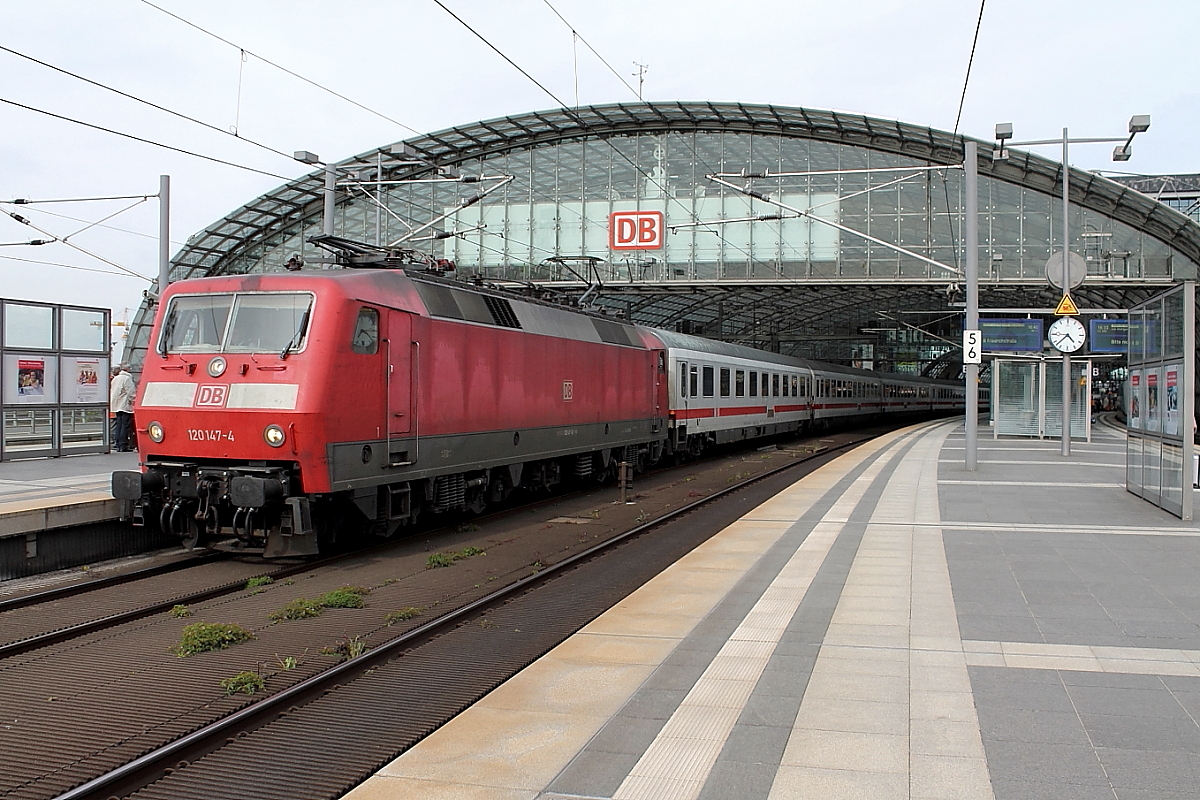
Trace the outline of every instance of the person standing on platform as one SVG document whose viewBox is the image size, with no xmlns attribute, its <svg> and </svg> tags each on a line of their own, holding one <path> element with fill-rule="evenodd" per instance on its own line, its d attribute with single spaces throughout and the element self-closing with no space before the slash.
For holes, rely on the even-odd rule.
<svg viewBox="0 0 1200 800">
<path fill-rule="evenodd" d="M 112 449 L 118 452 L 128 452 L 133 450 L 131 442 L 133 427 L 133 406 L 136 389 L 135 383 L 126 366 L 122 365 L 113 368 L 113 377 L 110 388 L 110 409 L 115 415 L 115 425 L 112 445 Z"/>
</svg>

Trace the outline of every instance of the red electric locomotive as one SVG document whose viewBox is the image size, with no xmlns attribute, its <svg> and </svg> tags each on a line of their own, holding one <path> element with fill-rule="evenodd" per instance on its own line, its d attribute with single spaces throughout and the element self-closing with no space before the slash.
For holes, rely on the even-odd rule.
<svg viewBox="0 0 1200 800">
<path fill-rule="evenodd" d="M 387 536 L 425 511 L 475 510 L 507 496 L 516 486 L 548 487 L 571 475 L 603 477 L 618 460 L 655 462 L 663 453 L 667 415 L 665 349 L 648 331 L 613 320 L 403 270 L 338 270 L 185 280 L 171 285 L 162 302 L 143 369 L 135 410 L 144 471 L 113 473 L 113 496 L 133 502 L 134 523 L 154 520 L 188 544 L 227 537 L 270 556 L 312 554 L 356 509 L 377 534 Z"/>
<path fill-rule="evenodd" d="M 546 489 L 568 478 L 605 478 L 621 460 L 643 468 L 669 453 L 697 454 L 709 445 L 797 431 L 809 426 L 906 414 L 962 411 L 963 385 L 851 369 L 648 328 L 422 272 L 397 269 L 345 269 L 185 280 L 171 285 L 160 307 L 134 407 L 144 469 L 113 473 L 113 495 L 131 503 L 134 523 L 155 522 L 190 546 L 220 540 L 270 556 L 314 554 L 345 525 L 388 537 L 424 512 L 477 511 L 519 488 Z"/>
</svg>

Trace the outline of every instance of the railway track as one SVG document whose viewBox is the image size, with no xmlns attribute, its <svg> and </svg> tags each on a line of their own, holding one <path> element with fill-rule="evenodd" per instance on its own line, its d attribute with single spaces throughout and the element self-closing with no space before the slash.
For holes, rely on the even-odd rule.
<svg viewBox="0 0 1200 800">
<path fill-rule="evenodd" d="M 802 463 L 810 469 L 880 433 L 843 435 L 813 453 L 789 455 L 780 466 L 728 480 L 713 491 L 674 493 L 680 496 L 702 494 L 649 519 L 557 559 L 550 556 L 494 591 L 464 592 L 445 614 L 373 643 L 369 651 L 308 675 L 256 702 L 240 702 L 218 718 L 183 731 L 167 744 L 138 751 L 138 756 L 61 794 L 62 798 L 94 798 L 131 795 L 141 798 L 336 797 L 564 639 L 723 526 L 797 478 L 793 467 Z M 720 496 L 728 499 L 700 518 L 694 512 Z M 642 507 L 652 505 L 643 494 Z"/>
</svg>

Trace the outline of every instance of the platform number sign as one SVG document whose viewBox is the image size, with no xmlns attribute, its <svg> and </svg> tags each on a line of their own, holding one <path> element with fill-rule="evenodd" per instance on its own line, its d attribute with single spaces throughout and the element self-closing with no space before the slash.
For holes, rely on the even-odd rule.
<svg viewBox="0 0 1200 800">
<path fill-rule="evenodd" d="M 963 364 L 982 364 L 982 339 L 981 330 L 977 329 L 965 329 L 963 332 Z"/>
<path fill-rule="evenodd" d="M 611 213 L 609 219 L 609 245 L 612 250 L 639 250 L 662 249 L 664 244 L 665 219 L 662 211 L 620 211 Z"/>
<path fill-rule="evenodd" d="M 573 400 L 573 381 L 564 381 L 562 385 L 562 398 L 565 403 Z"/>
<path fill-rule="evenodd" d="M 195 405 L 199 407 L 224 407 L 226 403 L 229 387 L 226 385 L 200 385 L 196 398 Z"/>
</svg>

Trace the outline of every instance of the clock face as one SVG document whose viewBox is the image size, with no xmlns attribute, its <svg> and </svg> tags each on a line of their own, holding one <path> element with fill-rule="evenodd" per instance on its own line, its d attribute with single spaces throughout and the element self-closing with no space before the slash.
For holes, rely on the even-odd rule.
<svg viewBox="0 0 1200 800">
<path fill-rule="evenodd" d="M 1053 323 L 1048 332 L 1048 337 L 1052 345 L 1061 352 L 1070 353 L 1081 349 L 1085 341 L 1085 328 L 1080 321 L 1072 317 L 1062 317 Z"/>
</svg>

